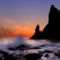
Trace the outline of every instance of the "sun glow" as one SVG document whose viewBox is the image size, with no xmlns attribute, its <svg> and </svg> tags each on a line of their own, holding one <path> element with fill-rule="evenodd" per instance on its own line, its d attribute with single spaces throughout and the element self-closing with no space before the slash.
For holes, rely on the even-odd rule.
<svg viewBox="0 0 60 60">
<path fill-rule="evenodd" d="M 35 32 L 35 28 L 38 23 L 37 24 L 30 22 L 22 22 L 21 24 L 17 21 L 18 22 L 14 21 L 14 19 L 5 18 L 7 19 L 3 19 L 1 22 L 2 30 L 0 27 L 0 37 L 1 35 L 4 36 L 4 35 L 7 36 L 5 35 L 10 36 L 16 36 L 21 34 L 22 35 L 26 37 L 31 37 L 34 32 Z M 39 23 L 40 27 L 41 32 L 45 26 L 45 22 L 40 21 L 42 22 Z M 41 18 L 37 18 L 36 20 L 39 19 Z M 29 18 L 29 20 L 30 20 L 30 19 Z M 4 21 L 3 22 L 3 20 L 4 20 Z M 2 34 L 2 32 L 3 32 L 3 33 Z"/>
<path fill-rule="evenodd" d="M 16 28 L 18 29 L 15 30 L 15 34 L 18 34 L 16 35 L 20 34 L 24 36 L 29 37 L 34 33 L 34 29 L 33 28 L 25 27 L 27 26 L 21 27 L 17 26 Z"/>
</svg>

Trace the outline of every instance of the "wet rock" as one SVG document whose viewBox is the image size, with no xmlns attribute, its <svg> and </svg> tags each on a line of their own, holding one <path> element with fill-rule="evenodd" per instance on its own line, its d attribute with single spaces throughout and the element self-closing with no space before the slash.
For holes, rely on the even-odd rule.
<svg viewBox="0 0 60 60">
<path fill-rule="evenodd" d="M 25 55 L 25 58 L 28 60 L 35 60 L 40 59 L 42 55 L 36 53 L 33 53 Z"/>
</svg>

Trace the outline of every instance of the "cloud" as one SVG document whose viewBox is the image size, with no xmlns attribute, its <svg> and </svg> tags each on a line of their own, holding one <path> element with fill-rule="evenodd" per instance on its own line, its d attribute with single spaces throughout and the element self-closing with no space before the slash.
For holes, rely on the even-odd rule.
<svg viewBox="0 0 60 60">
<path fill-rule="evenodd" d="M 40 16 L 36 16 L 36 18 L 35 16 L 33 20 L 31 17 L 29 17 L 24 19 L 23 17 L 23 20 L 21 20 L 18 18 L 19 19 L 6 18 L 0 19 L 0 28 L 2 25 L 3 28 L 11 30 L 16 34 L 22 34 L 27 36 L 31 35 L 30 36 L 34 33 L 34 30 L 37 24 L 40 24 L 40 30 L 42 31 L 46 24 L 46 22 L 41 19 Z"/>
</svg>

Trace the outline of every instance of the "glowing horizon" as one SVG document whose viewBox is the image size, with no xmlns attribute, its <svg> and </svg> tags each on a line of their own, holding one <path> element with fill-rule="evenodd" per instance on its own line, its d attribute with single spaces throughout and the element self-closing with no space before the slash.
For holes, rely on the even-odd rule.
<svg viewBox="0 0 60 60">
<path fill-rule="evenodd" d="M 51 5 L 53 4 L 58 8 L 60 8 L 60 5 L 59 0 L 56 1 L 56 0 L 55 1 L 49 0 L 44 1 L 46 0 L 28 0 L 30 1 L 26 0 L 17 0 L 19 1 L 15 0 L 13 0 L 7 1 L 9 0 L 2 0 L 4 1 L 0 0 L 0 30 L 1 28 L 1 27 L 5 29 L 11 30 L 12 32 L 12 34 L 17 34 L 15 35 L 21 34 L 25 36 L 31 36 L 34 32 L 34 30 L 37 24 L 41 25 L 40 26 L 40 30 L 42 31 L 47 23 L 48 23 L 48 16 L 49 10 Z M 1 30 L 0 32 L 1 34 Z"/>
</svg>

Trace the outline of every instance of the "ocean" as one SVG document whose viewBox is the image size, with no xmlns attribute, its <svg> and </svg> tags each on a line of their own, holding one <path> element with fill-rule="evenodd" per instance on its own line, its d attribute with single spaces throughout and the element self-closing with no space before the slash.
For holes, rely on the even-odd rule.
<svg viewBox="0 0 60 60">
<path fill-rule="evenodd" d="M 18 54 L 20 51 L 19 50 L 11 51 L 7 48 L 11 48 L 12 46 L 12 48 L 16 47 L 20 45 L 25 45 L 30 47 L 28 48 L 32 48 L 31 49 L 27 49 L 23 51 L 23 55 L 25 52 L 26 51 L 28 51 L 28 53 L 33 52 L 31 53 L 35 52 L 34 53 L 36 52 L 36 53 L 40 50 L 38 49 L 33 49 L 33 48 L 37 47 L 40 48 L 41 51 L 48 50 L 48 51 L 57 52 L 59 51 L 60 53 L 60 42 L 51 42 L 48 40 L 35 40 L 23 37 L 24 36 L 20 36 L 16 37 L 12 37 L 4 38 L 0 38 L 0 50 L 6 51 L 7 53 L 7 51 L 11 53 L 9 54 L 14 53 Z M 55 56 L 54 53 L 48 53 L 50 52 L 46 53 L 48 52 L 44 53 L 42 57 L 39 59 L 37 60 L 60 60 L 60 57 Z M 45 57 L 45 54 L 49 54 L 49 58 Z M 36 50 L 37 51 L 35 51 L 35 50 Z M 19 51 L 19 52 L 18 53 L 18 51 Z"/>
</svg>

